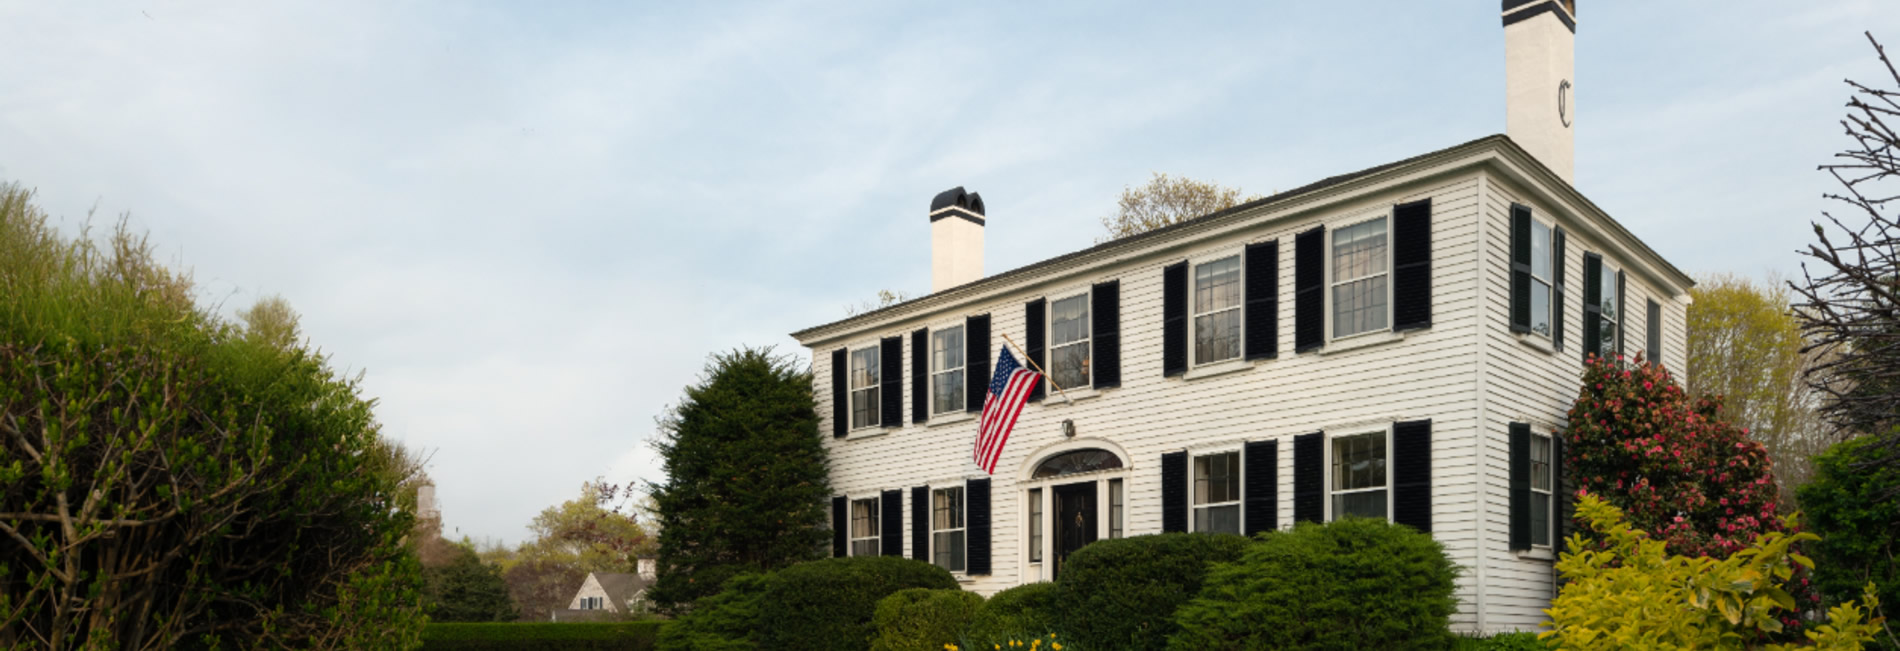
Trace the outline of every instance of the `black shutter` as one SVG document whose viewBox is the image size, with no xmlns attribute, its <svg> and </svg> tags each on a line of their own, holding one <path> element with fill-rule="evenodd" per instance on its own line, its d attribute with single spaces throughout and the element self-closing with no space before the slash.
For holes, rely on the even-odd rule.
<svg viewBox="0 0 1900 651">
<path fill-rule="evenodd" d="M 1564 340 L 1566 313 L 1566 265 L 1565 250 L 1566 234 L 1563 228 L 1559 226 L 1553 229 L 1552 255 L 1553 297 L 1551 302 L 1552 340 L 1554 349 L 1561 352 L 1564 348 Z"/>
<path fill-rule="evenodd" d="M 1041 374 L 1046 368 L 1046 351 L 1047 329 L 1046 312 L 1047 304 L 1045 299 L 1039 298 L 1025 304 L 1025 350 L 1028 360 L 1025 365 Z M 1027 398 L 1027 402 L 1040 402 L 1045 396 L 1046 380 L 1035 383 Z"/>
<path fill-rule="evenodd" d="M 902 557 L 903 553 L 902 522 L 902 490 L 888 490 L 882 492 L 880 510 L 880 537 L 881 555 Z"/>
<path fill-rule="evenodd" d="M 902 415 L 903 408 L 902 381 L 902 355 L 903 341 L 901 336 L 885 338 L 880 341 L 881 406 L 880 425 L 885 428 L 897 428 L 903 426 Z"/>
<path fill-rule="evenodd" d="M 1584 357 L 1587 361 L 1592 356 L 1604 356 L 1601 347 L 1601 271 L 1602 259 L 1597 253 L 1585 253 L 1583 260 L 1584 288 L 1583 305 L 1582 343 L 1581 348 Z"/>
<path fill-rule="evenodd" d="M 834 557 L 843 557 L 847 555 L 847 529 L 849 525 L 847 498 L 842 496 L 832 497 L 832 522 L 833 532 L 832 551 Z"/>
<path fill-rule="evenodd" d="M 1511 208 L 1510 313 L 1510 330 L 1515 333 L 1531 333 L 1532 253 L 1531 233 L 1532 229 L 1532 217 L 1531 208 L 1514 203 Z"/>
<path fill-rule="evenodd" d="M 1164 453 L 1161 458 L 1162 504 L 1162 532 L 1187 532 L 1187 452 Z"/>
<path fill-rule="evenodd" d="M 1244 477 L 1243 497 L 1244 501 L 1243 508 L 1244 515 L 1243 534 L 1250 536 L 1259 532 L 1277 529 L 1277 440 L 1247 442 L 1243 449 Z"/>
<path fill-rule="evenodd" d="M 1653 365 L 1661 365 L 1662 339 L 1661 306 L 1652 299 L 1647 299 L 1646 304 L 1647 309 L 1646 330 L 1646 355 L 1649 362 Z"/>
<path fill-rule="evenodd" d="M 1184 261 L 1163 268 L 1163 362 L 1164 378 L 1183 374 L 1187 371 L 1188 323 L 1188 264 Z"/>
<path fill-rule="evenodd" d="M 966 537 L 967 541 L 966 564 L 966 573 L 970 575 L 988 575 L 992 573 L 991 535 L 992 531 L 991 508 L 991 480 L 987 478 L 968 480 L 966 484 Z"/>
<path fill-rule="evenodd" d="M 924 423 L 928 421 L 930 392 L 928 386 L 929 370 L 929 329 L 918 329 L 912 333 L 911 341 L 912 351 L 911 357 L 912 373 L 912 423 Z"/>
<path fill-rule="evenodd" d="M 1278 244 L 1277 240 L 1248 245 L 1245 250 L 1245 312 L 1243 320 L 1245 324 L 1245 358 L 1250 360 L 1271 359 L 1277 356 Z"/>
<path fill-rule="evenodd" d="M 1324 518 L 1324 463 L 1323 456 L 1324 436 L 1322 432 L 1294 436 L 1294 521 L 1322 522 Z"/>
<path fill-rule="evenodd" d="M 1432 207 L 1430 199 L 1395 206 L 1393 222 L 1393 330 L 1400 331 L 1428 328 L 1432 321 Z"/>
<path fill-rule="evenodd" d="M 1514 550 L 1527 550 L 1532 547 L 1531 506 L 1532 494 L 1530 472 L 1530 425 L 1523 423 L 1510 423 L 1509 431 L 1509 549 Z"/>
<path fill-rule="evenodd" d="M 844 438 L 849 432 L 848 383 L 847 350 L 842 348 L 833 352 L 831 369 L 833 390 L 833 434 L 835 438 Z"/>
<path fill-rule="evenodd" d="M 980 412 L 988 391 L 991 369 L 990 315 L 986 314 L 966 318 L 965 330 L 966 344 L 966 395 L 966 412 Z"/>
<path fill-rule="evenodd" d="M 1617 293 L 1616 320 L 1615 354 L 1620 357 L 1625 354 L 1624 335 L 1628 328 L 1629 318 L 1626 308 L 1626 277 L 1624 271 L 1618 270 L 1616 277 Z"/>
<path fill-rule="evenodd" d="M 912 559 L 927 562 L 932 560 L 930 550 L 931 502 L 930 490 L 926 485 L 911 488 L 911 516 L 912 522 L 911 533 Z"/>
<path fill-rule="evenodd" d="M 1432 532 L 1432 422 L 1428 420 L 1397 422 L 1393 427 L 1393 522 L 1410 526 L 1423 533 Z"/>
<path fill-rule="evenodd" d="M 1325 293 L 1324 226 L 1319 226 L 1295 236 L 1295 353 L 1304 353 L 1322 348 L 1325 340 Z"/>
<path fill-rule="evenodd" d="M 1121 359 L 1119 303 L 1119 280 L 1092 285 L 1091 294 L 1092 321 L 1091 358 L 1093 388 L 1101 389 L 1120 386 Z"/>
</svg>

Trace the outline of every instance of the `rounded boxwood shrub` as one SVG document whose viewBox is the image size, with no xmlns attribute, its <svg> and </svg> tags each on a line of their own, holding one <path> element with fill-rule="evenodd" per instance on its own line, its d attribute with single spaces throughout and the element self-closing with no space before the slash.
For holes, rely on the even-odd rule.
<svg viewBox="0 0 1900 651">
<path fill-rule="evenodd" d="M 877 633 L 870 647 L 871 651 L 942 651 L 945 644 L 956 641 L 985 602 L 980 595 L 959 589 L 946 590 L 917 588 L 896 591 L 878 602 L 873 619 Z"/>
<path fill-rule="evenodd" d="M 1457 641 L 1449 629 L 1449 618 L 1457 607 L 1453 592 L 1458 571 L 1437 541 L 1410 528 L 1375 519 L 1349 518 L 1326 524 L 1301 523 L 1290 531 L 1264 533 L 1237 561 L 1217 564 L 1209 571 L 1200 595 L 1174 613 L 1179 630 L 1170 641 L 1173 649 L 1446 649 Z"/>
<path fill-rule="evenodd" d="M 1200 593 L 1209 563 L 1236 560 L 1247 545 L 1247 538 L 1231 534 L 1171 533 L 1098 541 L 1072 553 L 1057 580 L 1054 614 L 1064 633 L 1083 649 L 1163 649 L 1176 629 L 1171 617 L 1176 609 Z"/>
<path fill-rule="evenodd" d="M 771 579 L 769 574 L 741 573 L 724 581 L 719 591 L 703 599 L 661 631 L 656 648 L 660 651 L 739 651 L 757 648 L 757 631 L 760 627 L 759 609 Z"/>
<path fill-rule="evenodd" d="M 1039 637 L 1051 632 L 1058 632 L 1052 611 L 1057 588 L 1056 584 L 1049 582 L 1037 582 L 1023 585 L 1000 591 L 984 602 L 963 637 L 962 648 L 979 649 L 1012 639 Z"/>
<path fill-rule="evenodd" d="M 872 620 L 879 600 L 905 588 L 960 589 L 956 581 L 946 570 L 928 563 L 897 557 L 856 557 L 828 559 L 802 563 L 772 573 L 759 606 L 757 638 L 760 648 L 791 651 L 807 649 L 823 651 L 866 649 L 877 631 Z"/>
</svg>

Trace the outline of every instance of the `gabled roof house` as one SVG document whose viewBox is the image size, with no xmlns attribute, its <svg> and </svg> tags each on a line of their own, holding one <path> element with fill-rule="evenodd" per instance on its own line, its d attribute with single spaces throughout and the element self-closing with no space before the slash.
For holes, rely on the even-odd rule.
<svg viewBox="0 0 1900 651">
<path fill-rule="evenodd" d="M 1387 518 L 1431 534 L 1463 568 L 1455 625 L 1469 631 L 1535 629 L 1556 587 L 1552 554 L 1564 526 L 1560 428 L 1588 357 L 1637 354 L 1682 369 L 1690 279 L 1573 187 L 1575 2 L 1504 0 L 1508 132 L 1318 182 L 1188 221 L 985 277 L 981 242 L 990 217 L 982 197 L 958 187 L 931 201 L 932 294 L 792 334 L 812 355 L 815 388 L 832 463 L 834 555 L 905 555 L 943 565 L 971 589 L 986 593 L 1059 575 L 1067 555 L 1097 539 L 1173 531 L 1254 532 L 1351 515 Z M 1050 373 L 1022 414 L 992 476 L 972 461 L 977 419 L 997 354 L 1006 344 Z"/>
</svg>

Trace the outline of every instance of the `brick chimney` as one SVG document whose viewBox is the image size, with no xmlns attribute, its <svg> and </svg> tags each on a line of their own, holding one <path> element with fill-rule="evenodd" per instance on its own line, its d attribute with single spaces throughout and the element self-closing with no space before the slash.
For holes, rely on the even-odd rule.
<svg viewBox="0 0 1900 651">
<path fill-rule="evenodd" d="M 1574 125 L 1577 111 L 1574 78 L 1574 46 L 1576 23 L 1575 0 L 1502 0 L 1506 45 L 1507 135 L 1568 183 L 1574 183 Z"/>
<path fill-rule="evenodd" d="M 960 186 L 938 194 L 931 203 L 930 212 L 932 248 L 932 293 L 975 281 L 983 277 L 983 257 L 985 214 L 984 204 L 979 194 L 967 192 Z"/>
</svg>

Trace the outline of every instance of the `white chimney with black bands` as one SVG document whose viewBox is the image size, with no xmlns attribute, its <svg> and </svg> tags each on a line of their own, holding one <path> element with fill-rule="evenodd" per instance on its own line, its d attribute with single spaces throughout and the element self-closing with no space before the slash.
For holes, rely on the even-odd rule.
<svg viewBox="0 0 1900 651">
<path fill-rule="evenodd" d="M 976 281 L 983 277 L 983 261 L 985 210 L 980 194 L 967 192 L 960 186 L 938 194 L 932 201 L 929 214 L 932 236 L 932 293 Z"/>
</svg>

